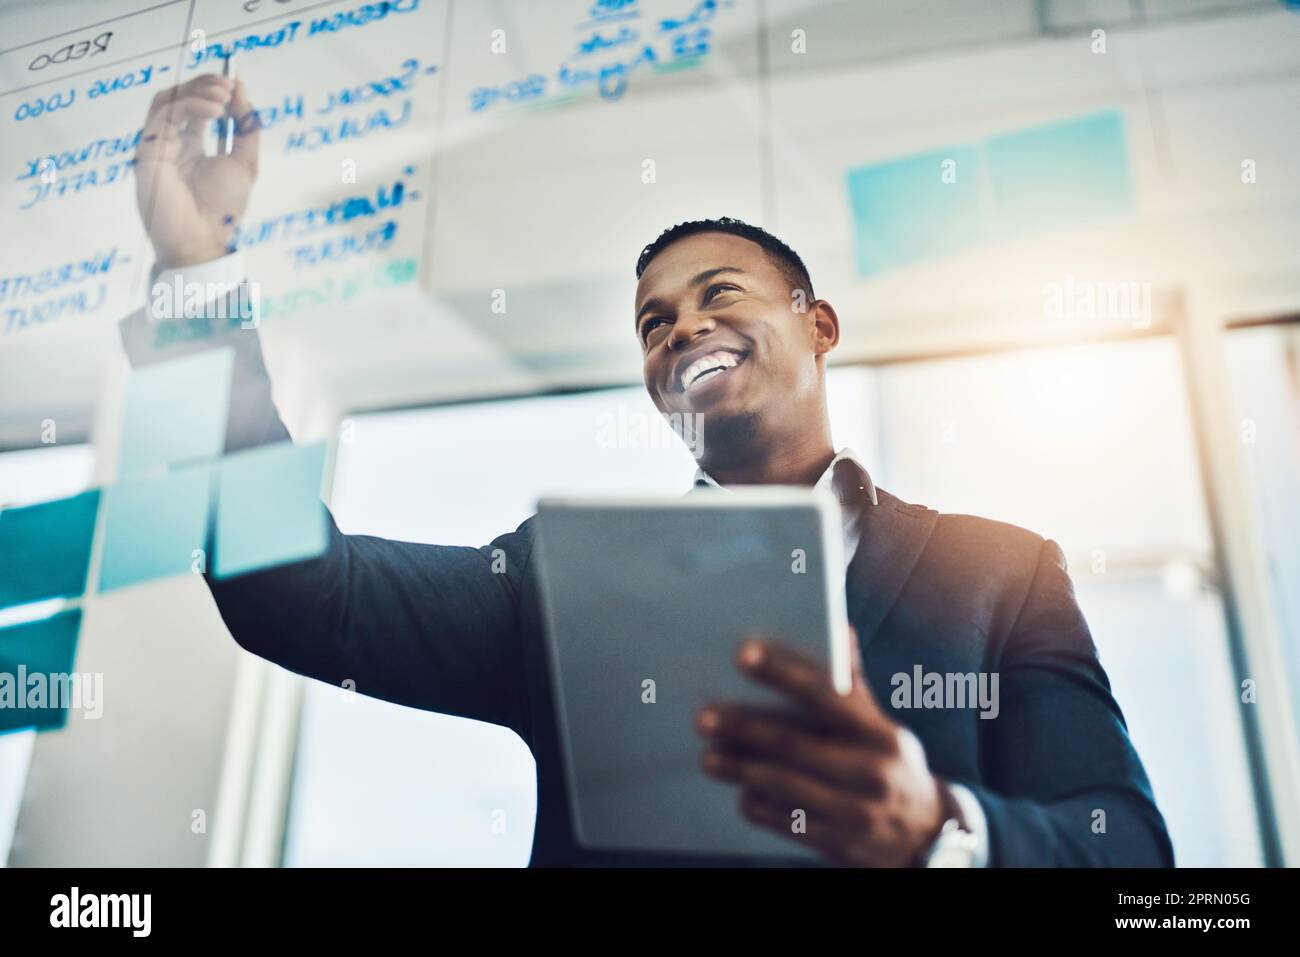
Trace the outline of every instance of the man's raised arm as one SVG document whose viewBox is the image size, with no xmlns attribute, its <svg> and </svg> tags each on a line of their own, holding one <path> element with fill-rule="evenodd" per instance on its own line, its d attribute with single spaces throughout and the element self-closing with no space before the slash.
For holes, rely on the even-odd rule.
<svg viewBox="0 0 1300 957">
<path fill-rule="evenodd" d="M 295 672 L 402 704 L 518 727 L 526 706 L 518 623 L 518 587 L 532 552 L 531 522 L 481 548 L 424 545 L 342 534 L 327 511 L 328 548 L 321 557 L 222 580 L 205 576 L 223 618 L 238 644 Z M 204 75 L 158 95 L 150 106 L 135 164 L 138 207 L 156 254 L 155 280 L 233 286 L 245 280 L 241 254 L 228 252 L 229 234 L 245 212 L 258 169 L 258 129 L 240 129 L 230 154 L 206 155 L 203 131 L 220 116 L 248 117 L 253 111 L 240 81 Z M 229 452 L 291 438 L 275 406 L 256 328 L 208 319 L 159 318 L 143 310 L 121 321 L 122 341 L 133 368 L 208 349 L 231 347 L 235 356 L 225 450 Z"/>
</svg>

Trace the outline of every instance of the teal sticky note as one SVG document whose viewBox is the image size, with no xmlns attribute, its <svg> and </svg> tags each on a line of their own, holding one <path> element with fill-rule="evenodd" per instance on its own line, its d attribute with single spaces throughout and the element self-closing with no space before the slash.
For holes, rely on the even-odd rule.
<svg viewBox="0 0 1300 957">
<path fill-rule="evenodd" d="M 0 511 L 0 608 L 60 597 L 77 597 L 84 591 L 100 494 L 97 489 L 70 498 Z"/>
<path fill-rule="evenodd" d="M 197 557 L 194 552 L 205 547 L 215 464 L 207 463 L 146 478 L 123 481 L 105 490 L 103 546 L 99 589 L 103 592 L 172 575 L 193 572 Z"/>
<path fill-rule="evenodd" d="M 0 630 L 0 733 L 33 727 L 46 730 L 62 727 L 66 723 L 69 705 L 90 706 L 94 702 L 86 700 L 85 693 L 91 689 L 80 687 L 86 676 L 72 677 L 81 612 L 75 609 L 45 618 Z"/>
<path fill-rule="evenodd" d="M 991 137 L 987 147 L 990 180 L 999 238 L 1010 239 L 1094 220 L 1132 215 L 1134 203 L 1123 114 L 1114 110 Z"/>
<path fill-rule="evenodd" d="M 870 276 L 898 266 L 960 251 L 986 240 L 986 224 L 980 213 L 978 153 L 974 146 L 960 145 L 853 169 L 848 173 L 848 191 L 854 227 L 857 268 L 861 276 Z"/>
<path fill-rule="evenodd" d="M 226 578 L 280 564 L 316 557 L 325 551 L 328 542 L 325 511 L 319 495 L 325 455 L 324 442 L 302 447 L 287 442 L 245 450 L 225 457 L 220 464 L 214 567 L 215 578 Z"/>
<path fill-rule="evenodd" d="M 228 347 L 198 353 L 139 368 L 132 373 L 127 385 L 118 477 L 124 479 L 158 470 L 162 466 L 215 459 L 220 456 L 224 448 L 233 365 L 234 351 Z"/>
</svg>

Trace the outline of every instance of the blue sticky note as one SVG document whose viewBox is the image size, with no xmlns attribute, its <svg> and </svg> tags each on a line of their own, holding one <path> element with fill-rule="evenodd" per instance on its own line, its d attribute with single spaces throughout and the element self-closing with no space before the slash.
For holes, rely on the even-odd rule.
<svg viewBox="0 0 1300 957">
<path fill-rule="evenodd" d="M 26 728 L 55 729 L 65 725 L 70 704 L 89 705 L 81 693 L 87 689 L 76 687 L 85 677 L 71 678 L 81 617 L 81 610 L 75 609 L 49 617 L 0 630 L 0 733 Z"/>
<path fill-rule="evenodd" d="M 986 240 L 986 224 L 980 213 L 978 154 L 974 146 L 964 145 L 905 157 L 851 170 L 848 175 L 848 188 L 854 227 L 858 274 L 867 277 L 894 267 L 963 250 Z"/>
<path fill-rule="evenodd" d="M 326 550 L 328 538 L 325 512 L 319 496 L 326 447 L 322 442 L 304 447 L 288 442 L 237 452 L 221 460 L 216 527 L 214 574 L 219 580 L 270 566 L 317 557 Z"/>
<path fill-rule="evenodd" d="M 1109 111 L 996 136 L 988 140 L 987 153 L 999 238 L 1009 239 L 1093 220 L 1132 215 L 1134 203 L 1123 114 Z"/>
<path fill-rule="evenodd" d="M 100 494 L 97 489 L 70 498 L 0 511 L 0 609 L 52 598 L 80 596 L 84 591 Z"/>
<path fill-rule="evenodd" d="M 170 472 L 160 476 L 125 481 L 104 490 L 104 510 L 103 552 L 99 587 L 101 592 L 195 570 L 196 551 L 205 548 L 215 464 L 207 463 Z"/>
<path fill-rule="evenodd" d="M 198 353 L 140 368 L 134 371 L 128 381 L 121 441 L 121 453 L 118 476 L 123 479 L 158 470 L 162 466 L 215 459 L 220 456 L 224 448 L 234 355 L 233 349 L 228 347 Z"/>
</svg>

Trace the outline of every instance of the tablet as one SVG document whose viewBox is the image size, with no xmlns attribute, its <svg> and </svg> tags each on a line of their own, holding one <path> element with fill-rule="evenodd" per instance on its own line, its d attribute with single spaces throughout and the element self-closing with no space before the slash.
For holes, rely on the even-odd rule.
<svg viewBox="0 0 1300 957">
<path fill-rule="evenodd" d="M 845 604 L 842 524 L 838 501 L 825 489 L 768 486 L 694 492 L 667 499 L 543 499 L 538 506 L 538 555 L 550 669 L 575 838 L 584 849 L 734 857 L 812 857 L 797 842 L 751 825 L 739 812 L 737 788 L 706 776 L 699 765 L 705 741 L 695 732 L 694 715 L 704 703 L 721 700 L 778 701 L 777 695 L 742 677 L 735 665 L 736 650 L 747 632 L 764 631 L 827 666 L 837 689 L 846 694 L 851 686 L 850 638 Z"/>
</svg>

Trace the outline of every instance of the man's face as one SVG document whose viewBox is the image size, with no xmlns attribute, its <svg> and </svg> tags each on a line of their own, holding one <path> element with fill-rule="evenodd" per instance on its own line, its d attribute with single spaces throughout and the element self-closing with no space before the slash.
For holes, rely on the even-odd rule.
<svg viewBox="0 0 1300 957">
<path fill-rule="evenodd" d="M 827 350 L 819 341 L 811 312 L 793 311 L 791 286 L 768 254 L 754 242 L 726 233 L 697 233 L 669 244 L 649 263 L 638 284 L 635 303 L 637 335 L 643 347 L 645 387 L 661 413 L 707 413 L 703 422 L 716 431 L 746 420 L 759 427 L 778 425 L 787 417 L 801 418 L 812 400 L 820 404 L 822 388 L 816 355 Z"/>
</svg>

